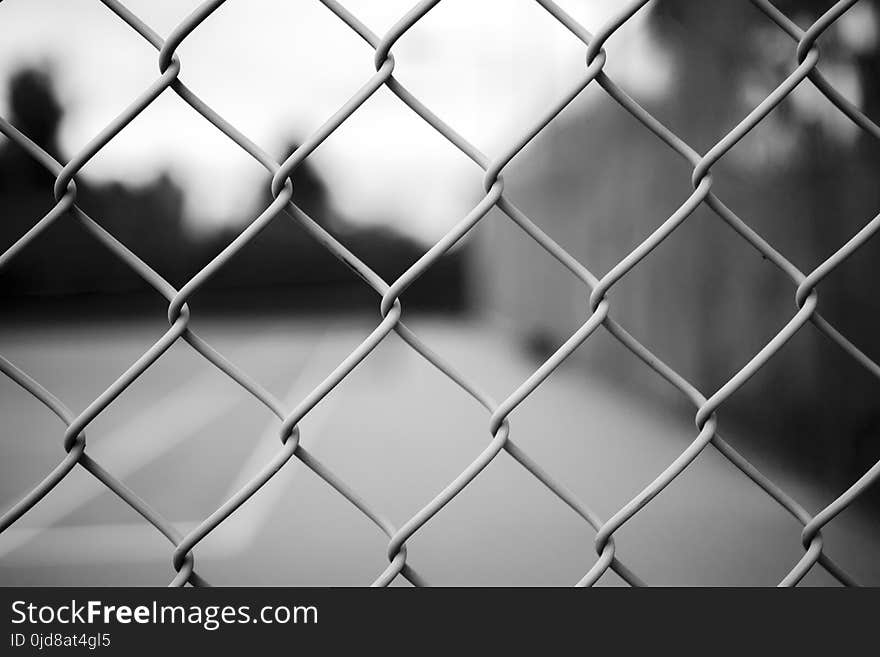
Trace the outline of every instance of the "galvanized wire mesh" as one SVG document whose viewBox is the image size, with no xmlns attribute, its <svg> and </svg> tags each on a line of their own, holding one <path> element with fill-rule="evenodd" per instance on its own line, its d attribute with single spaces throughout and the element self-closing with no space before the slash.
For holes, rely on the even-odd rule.
<svg viewBox="0 0 880 657">
<path fill-rule="evenodd" d="M 585 66 L 580 80 L 496 156 L 487 156 L 431 111 L 394 77 L 393 44 L 442 0 L 423 0 L 397 21 L 385 35 L 377 35 L 336 0 L 319 1 L 374 50 L 375 72 L 340 109 L 318 128 L 281 164 L 206 104 L 178 78 L 182 64 L 174 52 L 225 0 L 205 1 L 164 39 L 117 0 L 101 0 L 116 16 L 157 50 L 160 76 L 65 165 L 57 161 L 2 117 L 0 131 L 55 176 L 54 207 L 0 256 L 1 269 L 51 224 L 66 216 L 80 222 L 94 238 L 167 300 L 169 328 L 162 337 L 82 411 L 74 412 L 22 369 L 0 355 L 0 369 L 64 422 L 64 459 L 37 485 L 1 517 L 0 533 L 8 528 L 45 497 L 77 466 L 82 467 L 146 519 L 173 544 L 174 586 L 207 584 L 195 569 L 195 550 L 200 542 L 251 497 L 294 456 L 370 519 L 388 538 L 388 566 L 373 584 L 387 585 L 400 576 L 419 586 L 426 583 L 407 559 L 406 542 L 504 450 L 595 529 L 596 562 L 576 584 L 592 585 L 611 568 L 632 586 L 644 581 L 616 557 L 614 534 L 672 482 L 709 444 L 802 524 L 803 557 L 780 579 L 783 586 L 796 585 L 816 563 L 845 585 L 857 583 L 823 551 L 822 528 L 866 490 L 880 474 L 880 462 L 814 516 L 744 458 L 717 433 L 717 413 L 726 400 L 773 357 L 808 322 L 879 379 L 880 367 L 816 312 L 819 283 L 880 229 L 880 216 L 875 217 L 813 271 L 804 274 L 733 212 L 713 191 L 712 167 L 791 93 L 807 80 L 862 130 L 880 139 L 880 127 L 830 85 L 818 70 L 818 38 L 858 0 L 840 0 L 804 31 L 767 0 L 750 1 L 795 42 L 795 68 L 769 95 L 705 154 L 700 154 L 648 112 L 605 74 L 605 42 L 649 1 L 630 1 L 593 34 L 551 0 L 535 1 L 585 44 Z M 75 178 L 80 170 L 128 124 L 169 88 L 272 174 L 272 203 L 180 290 L 175 288 L 78 206 Z M 281 420 L 279 452 L 254 478 L 186 536 L 87 453 L 85 428 L 180 339 L 233 380 Z M 292 174 L 316 148 L 383 86 L 483 170 L 484 196 L 475 207 L 394 282 L 385 281 L 293 202 Z M 250 376 L 209 345 L 190 328 L 189 298 L 281 213 L 287 215 L 379 295 L 380 323 L 296 408 L 289 409 Z M 496 206 L 590 290 L 590 313 L 581 327 L 506 399 L 497 403 L 430 348 L 403 323 L 400 295 Z M 487 409 L 490 442 L 468 467 L 399 528 L 390 522 L 301 444 L 299 422 L 392 332 Z M 513 158 L 589 85 L 596 85 L 692 167 L 693 193 L 641 243 L 599 278 L 544 232 L 505 196 L 503 171 Z M 565 360 L 601 327 L 677 390 L 695 407 L 696 437 L 667 468 L 607 520 L 602 519 L 510 439 L 508 417 Z M 703 203 L 791 280 L 795 289 L 793 315 L 777 334 L 719 389 L 707 396 L 636 340 L 611 317 L 610 290 Z"/>
</svg>

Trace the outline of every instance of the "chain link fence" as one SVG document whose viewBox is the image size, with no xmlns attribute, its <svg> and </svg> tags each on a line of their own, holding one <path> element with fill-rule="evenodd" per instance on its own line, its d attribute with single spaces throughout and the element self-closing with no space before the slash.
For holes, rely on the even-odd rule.
<svg viewBox="0 0 880 657">
<path fill-rule="evenodd" d="M 551 0 L 535 1 L 585 44 L 585 62 L 581 80 L 494 156 L 486 155 L 428 108 L 394 77 L 393 45 L 442 0 L 423 0 L 397 21 L 385 35 L 377 35 L 336 0 L 319 0 L 340 22 L 339 28 L 353 31 L 374 50 L 375 74 L 283 162 L 278 162 L 205 103 L 178 78 L 182 64 L 174 52 L 225 0 L 205 1 L 164 39 L 118 0 L 101 0 L 118 18 L 157 50 L 160 76 L 119 115 L 65 164 L 57 161 L 13 125 L 0 117 L 0 131 L 54 176 L 54 207 L 0 256 L 2 268 L 55 221 L 77 221 L 100 243 L 168 301 L 168 331 L 83 410 L 76 412 L 12 362 L 0 355 L 0 371 L 35 397 L 64 423 L 63 460 L 0 518 L 0 533 L 11 526 L 44 498 L 77 467 L 83 468 L 148 521 L 173 545 L 173 586 L 208 584 L 196 569 L 197 545 L 295 457 L 362 512 L 388 539 L 388 567 L 375 578 L 374 585 L 388 585 L 399 576 L 418 586 L 427 583 L 407 557 L 406 543 L 504 450 L 595 530 L 596 560 L 577 585 L 593 585 L 610 569 L 633 586 L 647 583 L 615 555 L 615 533 L 668 486 L 710 445 L 802 524 L 803 557 L 780 579 L 783 586 L 795 586 L 816 564 L 846 586 L 858 583 L 823 550 L 822 529 L 880 477 L 880 462 L 816 514 L 812 514 L 744 458 L 717 433 L 718 413 L 727 399 L 770 360 L 804 325 L 811 324 L 878 379 L 880 367 L 817 312 L 819 283 L 880 229 L 880 215 L 874 218 L 811 272 L 802 272 L 734 213 L 713 191 L 712 167 L 801 84 L 812 84 L 842 113 L 868 134 L 880 139 L 880 127 L 830 85 L 819 70 L 819 37 L 858 0 L 840 0 L 804 31 L 767 0 L 750 0 L 770 21 L 791 38 L 793 70 L 767 97 L 703 155 L 660 122 L 604 73 L 606 40 L 648 4 L 648 0 L 628 2 L 593 34 Z M 169 89 L 272 174 L 272 203 L 180 290 L 172 286 L 77 204 L 76 176 L 117 134 Z M 177 341 L 183 341 L 250 394 L 281 421 L 278 454 L 241 489 L 186 535 L 87 453 L 86 431 L 91 422 Z M 383 86 L 482 169 L 485 194 L 476 206 L 397 279 L 388 283 L 293 202 L 292 174 L 311 153 Z M 370 334 L 292 410 L 191 330 L 188 300 L 273 220 L 298 222 L 320 247 L 333 254 L 378 295 L 381 320 Z M 428 346 L 403 321 L 402 294 L 496 207 L 584 284 L 591 311 L 581 327 L 505 400 L 495 401 Z M 299 422 L 392 332 L 485 408 L 488 418 L 488 445 L 454 480 L 399 527 L 392 523 L 301 444 Z M 677 210 L 603 276 L 595 276 L 506 197 L 503 172 L 508 163 L 570 103 L 590 86 L 597 86 L 693 168 L 693 191 Z M 509 415 L 578 348 L 600 329 L 609 333 L 692 403 L 695 410 L 696 437 L 667 468 L 608 519 L 601 518 L 509 438 Z M 716 391 L 703 393 L 636 340 L 612 316 L 611 289 L 663 241 L 674 238 L 674 232 L 702 203 L 791 280 L 795 298 L 790 319 L 775 336 Z"/>
</svg>

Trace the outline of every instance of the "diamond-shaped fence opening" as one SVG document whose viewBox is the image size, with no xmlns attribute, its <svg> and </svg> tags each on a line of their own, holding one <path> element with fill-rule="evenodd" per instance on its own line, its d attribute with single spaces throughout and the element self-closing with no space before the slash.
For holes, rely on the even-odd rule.
<svg viewBox="0 0 880 657">
<path fill-rule="evenodd" d="M 40 249 L 39 235 L 58 221 L 77 221 L 92 239 L 167 301 L 167 330 L 86 406 L 72 409 L 17 364 L 0 356 L 0 370 L 61 419 L 62 453 L 57 466 L 1 516 L 0 533 L 9 530 L 79 467 L 139 514 L 169 542 L 174 585 L 206 583 L 198 567 L 199 544 L 297 459 L 365 516 L 387 539 L 387 565 L 373 583 L 386 586 L 401 577 L 416 585 L 427 583 L 416 554 L 407 555 L 407 543 L 504 452 L 560 504 L 568 506 L 595 534 L 595 557 L 575 583 L 591 586 L 611 570 L 632 586 L 651 582 L 618 556 L 615 534 L 624 525 L 638 522 L 638 515 L 705 450 L 715 450 L 802 525 L 803 556 L 779 577 L 784 585 L 795 585 L 816 565 L 845 585 L 856 582 L 823 548 L 822 529 L 880 477 L 879 463 L 814 515 L 751 464 L 719 434 L 719 415 L 725 403 L 809 323 L 873 376 L 880 377 L 880 367 L 816 311 L 821 283 L 880 229 L 880 217 L 868 218 L 847 241 L 829 246 L 827 257 L 809 271 L 801 271 L 757 233 L 714 191 L 713 167 L 800 86 L 810 84 L 863 131 L 880 138 L 880 128 L 821 76 L 819 44 L 823 35 L 857 0 L 838 1 L 804 31 L 767 0 L 751 0 L 770 22 L 789 37 L 796 61 L 785 79 L 703 153 L 692 148 L 603 72 L 609 57 L 602 46 L 647 5 L 649 0 L 626 1 L 605 23 L 587 28 L 551 0 L 537 0 L 537 5 L 584 44 L 582 76 L 557 98 L 547 98 L 542 110 L 514 131 L 492 153 L 484 153 L 395 78 L 394 45 L 443 0 L 422 0 L 402 16 L 385 34 L 376 34 L 337 0 L 320 0 L 342 29 L 352 32 L 372 49 L 372 70 L 352 96 L 312 130 L 289 157 L 280 163 L 206 103 L 178 77 L 184 64 L 175 51 L 208 20 L 225 0 L 207 0 L 163 37 L 117 0 L 101 0 L 131 34 L 156 50 L 159 71 L 153 82 L 67 162 L 59 162 L 15 126 L 0 117 L 0 131 L 54 177 L 54 206 L 0 256 L 0 268 L 27 249 Z M 172 93 L 272 175 L 271 198 L 249 224 L 191 278 L 177 289 L 137 255 L 138 244 L 124 244 L 78 201 L 76 182 L 79 172 L 163 93 Z M 395 280 L 385 280 L 295 202 L 293 178 L 298 167 L 382 88 L 483 170 L 483 196 Z M 163 516 L 124 482 L 122 476 L 91 456 L 88 426 L 173 346 L 184 343 L 239 386 L 277 420 L 273 452 L 253 469 L 212 513 L 183 527 Z M 347 266 L 352 276 L 374 292 L 381 318 L 361 334 L 359 344 L 344 358 L 327 367 L 290 399 L 277 397 L 193 330 L 191 299 L 270 223 L 292 221 L 305 231 L 315 249 L 324 249 Z M 656 218 L 635 247 L 604 272 L 592 271 L 544 231 L 539 217 L 530 218 L 510 199 L 516 195 L 505 187 L 504 170 L 584 89 L 600 90 L 691 169 L 691 190 L 669 216 Z M 588 302 L 574 332 L 528 376 L 493 398 L 405 324 L 406 291 L 491 213 L 494 221 L 509 221 L 539 248 L 529 250 L 529 257 L 554 259 L 573 274 Z M 535 388 L 556 375 L 556 369 L 599 332 L 606 332 L 692 405 L 695 425 L 689 443 L 629 500 L 620 500 L 615 512 L 599 515 L 518 444 L 515 410 L 528 406 Z M 700 390 L 636 339 L 614 318 L 614 287 L 665 242 L 699 208 L 708 208 L 716 220 L 728 225 L 744 243 L 788 277 L 793 300 L 785 322 L 715 390 Z M 395 348 L 410 349 L 449 379 L 457 394 L 470 397 L 485 410 L 483 441 L 472 445 L 472 461 L 440 490 L 410 506 L 419 510 L 400 522 L 393 522 L 312 451 L 303 429 L 338 385 L 385 340 L 396 340 Z"/>
</svg>

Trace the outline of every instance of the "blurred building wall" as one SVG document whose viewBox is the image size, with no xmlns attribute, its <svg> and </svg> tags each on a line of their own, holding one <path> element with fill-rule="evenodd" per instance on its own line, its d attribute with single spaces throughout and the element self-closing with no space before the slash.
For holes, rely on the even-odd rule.
<svg viewBox="0 0 880 657">
<path fill-rule="evenodd" d="M 691 192 L 691 167 L 602 92 L 593 90 L 585 102 L 578 101 L 537 138 L 533 146 L 515 160 L 506 176 L 506 192 L 536 223 L 600 278 L 670 216 Z M 611 291 L 612 315 L 636 337 L 708 395 L 715 391 L 768 342 L 796 312 L 795 285 L 709 210 L 702 207 Z M 747 223 L 807 274 L 880 211 L 880 147 L 866 134 L 843 138 L 820 121 L 803 120 L 788 101 L 713 168 L 714 192 Z M 721 429 L 731 428 L 754 449 L 778 449 L 823 473 L 861 472 L 880 456 L 880 410 L 877 381 L 809 325 L 720 410 Z M 698 151 L 706 152 L 759 102 L 747 93 L 749 85 L 763 84 L 764 96 L 795 67 L 795 43 L 773 28 L 749 3 L 668 2 L 652 22 L 652 29 L 674 58 L 674 82 L 662 99 L 642 104 Z M 483 305 L 506 317 L 527 339 L 554 349 L 588 318 L 587 289 L 550 256 L 496 211 L 483 231 L 480 261 Z M 880 360 L 880 306 L 877 283 L 880 272 L 880 242 L 875 238 L 821 285 L 819 311 L 872 358 Z M 575 355 L 587 370 L 606 374 L 647 397 L 668 394 L 669 386 L 607 335 L 590 339 Z M 865 111 L 876 119 L 876 83 L 862 85 Z M 783 66 L 768 60 L 767 35 L 778 39 L 784 54 Z M 875 52 L 854 61 L 863 75 L 877 68 Z M 832 62 L 836 43 L 829 34 Z"/>
</svg>

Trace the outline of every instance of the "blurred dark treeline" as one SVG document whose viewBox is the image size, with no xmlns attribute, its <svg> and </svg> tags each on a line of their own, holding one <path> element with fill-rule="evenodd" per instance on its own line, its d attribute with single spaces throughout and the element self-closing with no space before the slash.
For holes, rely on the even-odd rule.
<svg viewBox="0 0 880 657">
<path fill-rule="evenodd" d="M 715 391 L 749 361 L 795 314 L 795 285 L 709 209 L 702 206 L 610 291 L 612 314 L 642 342 L 708 395 Z M 601 91 L 594 89 L 590 108 L 565 114 L 545 131 L 509 177 L 508 193 L 556 240 L 600 277 L 645 239 L 690 195 L 692 167 Z M 799 97 L 786 100 L 713 168 L 713 191 L 748 224 L 806 274 L 819 265 L 880 212 L 880 142 L 856 128 L 825 99 L 805 81 Z M 732 431 L 747 454 L 781 449 L 786 460 L 850 483 L 880 457 L 880 381 L 808 324 L 719 410 L 721 433 Z M 796 68 L 796 43 L 750 3 L 738 0 L 664 0 L 653 5 L 647 29 L 660 61 L 669 61 L 669 87 L 659 96 L 635 99 L 701 153 L 705 153 Z M 536 345 L 553 349 L 588 317 L 587 291 L 568 272 L 506 222 L 496 221 L 486 261 L 487 301 L 511 316 Z M 819 285 L 819 311 L 876 362 L 880 357 L 880 239 L 877 235 Z M 820 38 L 820 69 L 847 94 L 876 122 L 880 121 L 880 46 L 877 42 L 878 3 L 867 1 L 847 29 L 863 32 L 856 44 L 839 23 Z M 682 398 L 672 387 L 601 331 L 577 352 L 586 367 L 666 400 Z M 805 28 L 833 4 L 830 0 L 776 1 L 775 5 Z"/>
<path fill-rule="evenodd" d="M 238 312 L 259 309 L 347 309 L 358 305 L 378 306 L 378 296 L 283 212 L 216 274 L 196 296 L 200 303 L 220 311 Z M 137 186 L 116 182 L 95 185 L 78 179 L 78 206 L 177 288 L 198 272 L 271 202 L 268 174 L 259 207 L 243 207 L 240 225 L 192 231 L 184 214 L 184 193 L 172 177 L 162 172 L 151 184 Z M 18 299 L 11 307 L 51 307 L 39 298 L 89 294 L 99 300 L 108 293 L 131 293 L 149 289 L 142 280 L 91 236 L 71 213 L 56 220 L 0 272 L 0 296 Z M 356 227 L 334 211 L 324 183 L 307 161 L 294 172 L 294 202 L 390 283 L 424 252 L 427 248 L 385 227 Z M 0 251 L 9 247 L 53 207 L 53 177 L 16 145 L 7 140 L 0 147 Z M 10 122 L 60 161 L 67 161 L 58 146 L 58 130 L 64 115 L 46 71 L 25 68 L 10 79 Z M 408 307 L 459 309 L 464 306 L 463 253 L 460 249 L 433 266 L 404 296 Z"/>
</svg>

